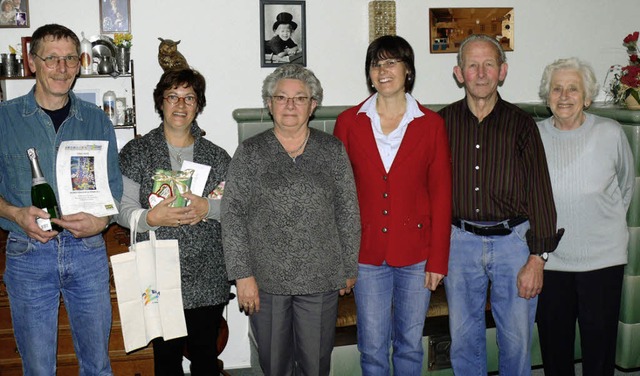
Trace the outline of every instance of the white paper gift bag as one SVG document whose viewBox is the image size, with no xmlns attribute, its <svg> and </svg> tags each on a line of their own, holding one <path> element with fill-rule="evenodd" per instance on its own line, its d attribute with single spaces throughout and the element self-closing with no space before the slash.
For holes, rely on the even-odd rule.
<svg viewBox="0 0 640 376">
<path fill-rule="evenodd" d="M 131 243 L 128 252 L 110 256 L 115 284 L 125 349 L 126 353 L 147 346 L 152 339 L 162 337 L 166 340 L 187 336 L 182 299 L 178 240 L 173 239 L 167 240 L 157 240 L 154 231 L 149 231 L 150 240 L 137 243 L 135 239 L 137 223 L 143 210 L 137 210 L 130 219 Z"/>
</svg>

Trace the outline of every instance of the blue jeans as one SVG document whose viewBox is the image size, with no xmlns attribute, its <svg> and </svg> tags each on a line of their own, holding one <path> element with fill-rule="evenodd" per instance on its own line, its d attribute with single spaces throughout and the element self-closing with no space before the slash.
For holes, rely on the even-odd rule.
<svg viewBox="0 0 640 376">
<path fill-rule="evenodd" d="M 530 257 L 525 235 L 529 227 L 529 221 L 515 227 L 511 234 L 504 236 L 478 236 L 452 226 L 451 245 L 448 276 L 444 279 L 448 303 L 450 330 L 452 340 L 450 354 L 454 374 L 464 376 L 478 375 L 487 376 L 487 368 L 485 308 L 488 287 L 490 289 L 491 310 L 496 324 L 499 353 L 499 372 L 501 376 L 515 375 L 519 376 L 530 375 L 531 371 L 530 350 L 537 303 L 537 298 L 527 300 L 518 296 L 517 281 L 518 272 Z"/>
<path fill-rule="evenodd" d="M 111 308 L 109 286 L 109 271 L 105 245 L 101 234 L 82 239 L 76 239 L 69 232 L 65 231 L 45 244 L 16 233 L 10 233 L 7 242 L 6 270 L 4 276 L 9 298 L 15 338 L 22 360 L 24 375 L 55 375 L 60 292 L 63 296 L 70 323 L 74 346 L 80 368 L 79 375 L 112 375 L 108 354 L 108 346 L 111 323 Z"/>
<path fill-rule="evenodd" d="M 393 344 L 393 367 L 395 375 L 421 375 L 423 356 L 422 333 L 431 294 L 430 290 L 424 287 L 425 279 L 425 260 L 424 262 L 404 267 L 393 267 L 384 263 L 380 266 L 359 264 L 357 281 L 354 292 L 357 309 L 357 324 L 358 348 L 361 354 L 362 375 L 367 376 L 390 375 L 389 348 Z"/>
</svg>

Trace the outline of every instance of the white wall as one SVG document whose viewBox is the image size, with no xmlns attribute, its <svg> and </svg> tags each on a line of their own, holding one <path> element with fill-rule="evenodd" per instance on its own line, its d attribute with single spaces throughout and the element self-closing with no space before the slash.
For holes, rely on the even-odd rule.
<svg viewBox="0 0 640 376">
<path fill-rule="evenodd" d="M 449 103 L 465 95 L 456 85 L 451 73 L 455 60 L 455 54 L 429 54 L 428 7 L 513 7 L 515 15 L 514 37 L 515 41 L 514 52 L 508 52 L 509 74 L 500 92 L 505 99 L 516 102 L 538 102 L 537 92 L 540 76 L 545 65 L 560 57 L 576 56 L 591 62 L 599 80 L 603 80 L 609 65 L 626 63 L 627 57 L 621 39 L 639 28 L 640 1 L 632 0 L 397 0 L 397 33 L 411 42 L 416 54 L 417 79 L 413 94 L 423 103 Z M 136 96 L 139 133 L 144 134 L 159 124 L 159 117 L 153 111 L 152 91 L 162 71 L 157 62 L 158 37 L 183 41 L 178 47 L 193 67 L 201 71 L 208 80 L 208 105 L 199 119 L 199 125 L 207 131 L 207 137 L 233 154 L 237 144 L 236 128 L 231 114 L 234 109 L 262 106 L 260 94 L 262 80 L 274 68 L 260 68 L 259 0 L 186 0 L 179 2 L 171 0 L 131 0 L 131 20 L 133 39 L 132 55 L 136 63 Z M 368 0 L 308 0 L 306 4 L 307 64 L 323 83 L 326 105 L 357 104 L 367 96 L 364 74 L 364 56 L 368 42 Z M 5 52 L 8 44 L 18 45 L 21 36 L 29 36 L 38 25 L 54 22 L 64 24 L 78 33 L 84 31 L 87 36 L 99 34 L 99 0 L 29 0 L 31 29 L 0 29 L 0 51 Z M 246 352 L 246 340 L 238 345 L 234 340 L 233 347 L 225 351 L 225 355 Z M 230 323 L 231 333 L 246 332 L 246 320 Z M 246 360 L 225 360 L 227 368 L 242 365 Z M 230 307 L 237 307 L 235 300 Z"/>
<path fill-rule="evenodd" d="M 507 53 L 510 70 L 501 93 L 506 100 L 522 102 L 538 101 L 537 92 L 540 75 L 545 65 L 559 57 L 578 56 L 592 63 L 599 80 L 603 80 L 609 65 L 626 63 L 627 57 L 621 43 L 624 36 L 639 28 L 640 1 L 636 0 L 536 0 L 397 0 L 397 32 L 411 43 L 416 53 L 417 80 L 413 94 L 423 103 L 448 103 L 461 97 L 464 93 L 456 85 L 451 73 L 455 54 L 429 54 L 428 7 L 462 7 L 515 7 L 515 51 Z M 274 68 L 260 68 L 259 5 L 258 0 L 186 0 L 178 3 L 168 0 L 131 0 L 131 24 L 134 37 L 132 55 L 136 62 L 136 96 L 139 132 L 144 134 L 159 124 L 159 117 L 153 111 L 152 91 L 162 71 L 157 62 L 158 37 L 180 40 L 179 50 L 187 57 L 189 63 L 204 74 L 208 82 L 208 106 L 198 120 L 210 139 L 233 153 L 238 143 L 232 113 L 235 108 L 262 106 L 260 91 L 262 79 Z M 368 0 L 308 0 L 306 4 L 308 65 L 320 79 L 325 89 L 325 105 L 358 104 L 367 94 L 364 76 L 364 56 L 368 42 Z M 0 51 L 5 52 L 9 44 L 18 45 L 21 37 L 30 35 L 37 26 L 51 22 L 60 23 L 89 36 L 99 34 L 99 0 L 29 0 L 31 29 L 0 29 Z"/>
</svg>

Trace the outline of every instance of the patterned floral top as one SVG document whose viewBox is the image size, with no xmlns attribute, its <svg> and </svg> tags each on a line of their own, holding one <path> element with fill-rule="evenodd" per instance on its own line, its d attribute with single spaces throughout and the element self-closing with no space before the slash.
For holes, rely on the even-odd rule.
<svg viewBox="0 0 640 376">
<path fill-rule="evenodd" d="M 303 154 L 292 160 L 276 138 L 272 130 L 266 131 L 243 142 L 236 151 L 229 168 L 221 209 L 223 233 L 223 246 L 229 280 L 254 276 L 260 289 L 268 293 L 283 295 L 302 295 L 339 290 L 346 286 L 346 279 L 357 277 L 357 261 L 360 239 L 360 225 L 358 203 L 352 169 L 342 143 L 330 134 L 312 129 Z"/>
</svg>

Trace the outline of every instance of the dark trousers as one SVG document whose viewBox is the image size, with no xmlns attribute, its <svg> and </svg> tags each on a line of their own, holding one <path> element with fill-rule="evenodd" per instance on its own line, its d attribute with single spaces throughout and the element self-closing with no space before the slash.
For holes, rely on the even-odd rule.
<svg viewBox="0 0 640 376">
<path fill-rule="evenodd" d="M 186 345 L 191 364 L 190 371 L 192 376 L 204 376 L 219 375 L 217 364 L 217 340 L 219 328 L 225 304 L 184 310 L 188 336 L 165 341 L 161 338 L 153 339 L 154 367 L 156 376 L 184 376 L 182 365 L 183 352 Z"/>
<path fill-rule="evenodd" d="M 544 288 L 538 299 L 537 320 L 545 376 L 574 376 L 574 351 L 576 320 L 577 318 L 581 339 L 582 366 L 583 376 L 601 376 L 614 375 L 617 334 L 624 266 L 620 265 L 587 272 L 572 272 L 544 271 Z"/>
<path fill-rule="evenodd" d="M 260 365 L 265 376 L 328 376 L 330 372 L 331 355 L 334 343 L 339 293 L 336 291 L 306 295 L 275 295 L 260 291 L 260 311 L 250 316 L 251 329 L 257 345 Z"/>
</svg>

